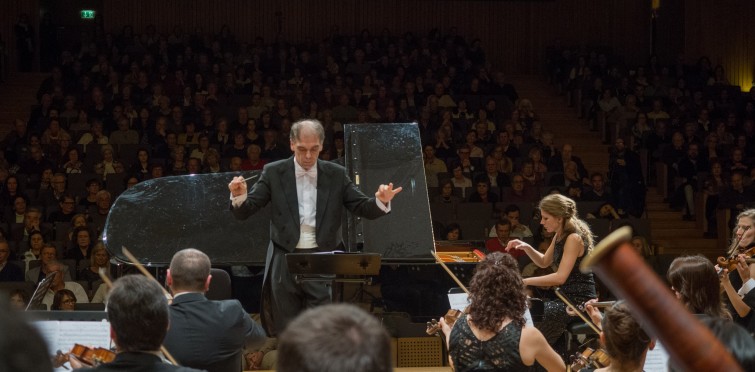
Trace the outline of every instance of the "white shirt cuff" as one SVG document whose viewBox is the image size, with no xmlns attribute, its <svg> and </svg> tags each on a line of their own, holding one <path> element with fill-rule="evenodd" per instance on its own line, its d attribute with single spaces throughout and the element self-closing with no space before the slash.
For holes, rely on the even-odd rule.
<svg viewBox="0 0 755 372">
<path fill-rule="evenodd" d="M 376 203 L 379 208 L 385 213 L 390 213 L 391 209 L 391 202 L 388 203 L 387 206 L 377 198 L 376 199 Z"/>
<path fill-rule="evenodd" d="M 235 197 L 231 194 L 230 197 L 231 203 L 234 208 L 236 208 L 243 204 L 247 198 L 247 194 L 245 193 Z"/>
<path fill-rule="evenodd" d="M 749 291 L 755 288 L 755 279 L 751 278 L 749 280 L 744 283 L 738 292 L 739 295 L 742 296 L 746 295 Z"/>
</svg>

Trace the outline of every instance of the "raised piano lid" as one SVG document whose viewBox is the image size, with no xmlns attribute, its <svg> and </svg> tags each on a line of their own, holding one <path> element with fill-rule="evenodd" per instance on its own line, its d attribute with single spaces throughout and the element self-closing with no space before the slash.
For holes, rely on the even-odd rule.
<svg viewBox="0 0 755 372">
<path fill-rule="evenodd" d="M 414 123 L 372 123 L 370 124 L 346 124 L 345 129 L 346 164 L 353 181 L 358 182 L 358 186 L 366 195 L 373 195 L 381 183 L 393 182 L 394 187 L 402 186 L 404 190 L 394 198 L 390 215 L 374 220 L 349 218 L 346 243 L 352 252 L 361 249 L 365 252 L 382 254 L 383 261 L 407 262 L 414 261 L 432 260 L 430 253 L 434 246 L 433 234 L 422 153 L 422 148 L 418 126 Z"/>
</svg>

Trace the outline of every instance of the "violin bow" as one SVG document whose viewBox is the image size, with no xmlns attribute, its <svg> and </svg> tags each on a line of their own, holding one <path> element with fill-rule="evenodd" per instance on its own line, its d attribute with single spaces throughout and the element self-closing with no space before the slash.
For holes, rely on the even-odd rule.
<svg viewBox="0 0 755 372">
<path fill-rule="evenodd" d="M 160 284 L 156 279 L 136 258 L 126 247 L 122 247 L 122 251 L 137 268 L 140 272 L 148 278 Z M 162 344 L 159 349 L 171 363 L 176 366 L 180 365 L 172 355 L 168 351 Z M 110 287 L 112 287 L 112 283 L 107 277 L 104 273 L 104 271 L 101 267 L 100 271 L 100 275 L 104 282 Z M 173 298 L 170 294 L 161 284 L 160 287 L 163 291 L 167 298 Z"/>
<path fill-rule="evenodd" d="M 448 267 L 436 253 L 432 250 L 431 249 L 431 253 L 436 260 L 441 266 L 451 277 L 455 282 L 465 293 L 469 294 L 469 290 L 462 283 L 458 278 Z"/>
<path fill-rule="evenodd" d="M 602 333 L 601 332 L 597 325 L 594 324 L 590 318 L 584 315 L 580 309 L 576 306 L 561 292 L 560 288 L 556 287 L 554 291 L 557 296 L 568 306 L 572 308 L 577 315 L 589 326 L 598 334 Z"/>
</svg>

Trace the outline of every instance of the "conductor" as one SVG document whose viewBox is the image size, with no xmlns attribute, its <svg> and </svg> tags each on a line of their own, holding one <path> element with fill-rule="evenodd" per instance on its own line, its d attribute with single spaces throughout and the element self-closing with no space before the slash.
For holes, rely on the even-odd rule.
<svg viewBox="0 0 755 372">
<path fill-rule="evenodd" d="M 293 252 L 302 253 L 334 250 L 342 242 L 340 230 L 344 207 L 355 215 L 374 220 L 390 212 L 392 200 L 403 188 L 394 188 L 392 183 L 380 185 L 373 198 L 364 195 L 350 179 L 345 168 L 335 163 L 319 160 L 319 153 L 323 149 L 324 129 L 318 120 L 305 119 L 293 124 L 290 131 L 290 147 L 294 157 L 265 165 L 259 179 L 248 193 L 244 177 L 236 177 L 228 184 L 231 195 L 230 209 L 237 219 L 246 219 L 270 203 L 272 204 L 270 236 L 271 240 L 268 248 L 263 286 L 261 320 L 266 332 L 272 336 L 279 334 L 285 327 L 302 309 L 331 302 L 331 292 L 324 281 L 296 283 L 288 270 L 284 254 Z"/>
</svg>

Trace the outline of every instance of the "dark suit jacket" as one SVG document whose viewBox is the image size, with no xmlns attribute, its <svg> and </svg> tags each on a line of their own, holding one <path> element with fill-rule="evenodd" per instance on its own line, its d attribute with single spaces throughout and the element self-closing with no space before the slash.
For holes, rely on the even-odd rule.
<svg viewBox="0 0 755 372">
<path fill-rule="evenodd" d="M 242 370 L 242 349 L 247 341 L 254 341 L 266 337 L 263 328 L 249 317 L 238 300 L 210 301 L 202 293 L 186 293 L 175 298 L 170 307 L 170 327 L 163 344 L 167 349 L 181 365 L 204 369 L 210 372 L 237 372 Z"/>
<path fill-rule="evenodd" d="M 104 364 L 90 369 L 88 368 L 78 369 L 74 371 L 89 372 L 195 372 L 200 370 L 184 367 L 179 367 L 164 363 L 160 358 L 152 354 L 131 352 L 118 353 L 113 362 Z"/>
<path fill-rule="evenodd" d="M 20 282 L 24 281 L 24 274 L 23 270 L 14 264 L 10 262 L 6 262 L 5 266 L 0 272 L 0 282 L 8 282 L 13 281 Z"/>
<path fill-rule="evenodd" d="M 294 157 L 265 165 L 260 178 L 249 193 L 245 202 L 237 208 L 230 207 L 236 218 L 245 219 L 272 202 L 270 237 L 272 244 L 292 253 L 300 237 L 300 222 L 294 165 Z M 316 241 L 319 247 L 330 250 L 335 249 L 342 241 L 340 230 L 344 207 L 355 214 L 370 219 L 381 217 L 386 214 L 376 205 L 375 198 L 370 198 L 359 191 L 348 176 L 345 168 L 335 163 L 318 160 L 316 219 Z"/>
</svg>

